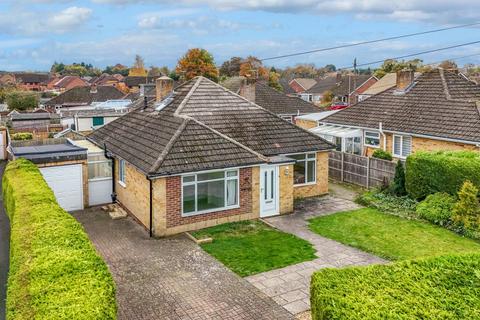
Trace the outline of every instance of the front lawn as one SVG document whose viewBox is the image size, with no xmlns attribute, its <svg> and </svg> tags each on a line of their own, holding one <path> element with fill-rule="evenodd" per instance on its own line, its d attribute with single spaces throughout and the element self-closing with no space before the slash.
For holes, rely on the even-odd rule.
<svg viewBox="0 0 480 320">
<path fill-rule="evenodd" d="M 247 276 L 279 268 L 298 263 L 315 259 L 315 250 L 310 243 L 293 235 L 279 231 L 268 226 L 260 221 L 243 221 L 241 222 L 229 223 L 193 232 L 192 235 L 198 239 L 209 237 L 213 238 L 213 242 L 201 244 L 202 248 L 240 276 Z"/>
<path fill-rule="evenodd" d="M 473 252 L 480 252 L 480 243 L 460 236 L 443 228 L 419 221 L 410 220 L 382 213 L 372 208 L 364 208 L 359 210 L 343 212 L 322 217 L 312 219 L 309 226 L 312 231 L 320 235 L 360 249 L 390 260 L 400 260 L 449 254 Z"/>
</svg>

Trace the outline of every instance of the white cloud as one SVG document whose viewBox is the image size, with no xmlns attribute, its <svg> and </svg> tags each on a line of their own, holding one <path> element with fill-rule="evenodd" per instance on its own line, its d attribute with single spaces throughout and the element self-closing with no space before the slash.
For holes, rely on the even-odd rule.
<svg viewBox="0 0 480 320">
<path fill-rule="evenodd" d="M 0 13 L 0 34 L 17 34 L 32 35 L 48 33 L 55 33 L 59 34 L 68 32 L 81 26 L 89 20 L 92 14 L 92 10 L 88 8 L 73 6 L 57 12 L 33 12 L 22 10 Z"/>
</svg>

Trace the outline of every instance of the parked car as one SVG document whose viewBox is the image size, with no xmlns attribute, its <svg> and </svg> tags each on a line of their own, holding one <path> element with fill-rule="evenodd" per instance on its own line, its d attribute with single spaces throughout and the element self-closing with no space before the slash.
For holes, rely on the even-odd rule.
<svg viewBox="0 0 480 320">
<path fill-rule="evenodd" d="M 334 102 L 334 104 L 333 102 L 329 108 L 331 110 L 340 110 L 345 108 L 348 107 L 348 103 L 342 102 Z"/>
</svg>

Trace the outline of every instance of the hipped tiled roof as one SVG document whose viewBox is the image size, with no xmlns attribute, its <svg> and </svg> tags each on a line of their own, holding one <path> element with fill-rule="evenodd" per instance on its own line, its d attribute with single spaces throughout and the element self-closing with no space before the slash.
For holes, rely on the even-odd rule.
<svg viewBox="0 0 480 320">
<path fill-rule="evenodd" d="M 477 103 L 480 99 L 480 86 L 453 72 L 437 69 L 419 76 L 415 81 L 413 87 L 403 94 L 396 93 L 396 88 L 392 88 L 371 97 L 324 119 L 325 123 L 378 129 L 381 121 L 384 130 L 398 132 L 474 142 L 480 142 L 480 108 Z"/>
<path fill-rule="evenodd" d="M 53 98 L 45 103 L 45 105 L 50 105 L 50 106 L 66 104 L 85 104 L 87 105 L 93 102 L 103 102 L 109 100 L 121 99 L 126 95 L 116 88 L 112 86 L 97 86 L 96 90 L 91 88 L 90 86 L 85 86 L 83 87 L 76 87 L 64 92 L 56 97 Z"/>
<path fill-rule="evenodd" d="M 300 152 L 327 150 L 331 149 L 332 145 L 320 138 L 283 120 L 272 113 L 256 105 L 203 77 L 198 77 L 176 88 L 173 101 L 160 111 L 156 111 L 153 99 L 149 99 L 147 109 L 139 102 L 133 111 L 93 132 L 88 137 L 100 146 L 106 145 L 109 151 L 131 163 L 146 174 L 155 175 L 164 175 L 203 170 L 256 164 L 268 162 L 270 156 Z"/>
</svg>

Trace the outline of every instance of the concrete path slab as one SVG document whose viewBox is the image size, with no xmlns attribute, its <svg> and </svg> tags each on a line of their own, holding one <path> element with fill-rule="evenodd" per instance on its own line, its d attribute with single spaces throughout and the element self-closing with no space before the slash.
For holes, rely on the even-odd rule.
<svg viewBox="0 0 480 320">
<path fill-rule="evenodd" d="M 229 320 L 246 319 L 263 319 L 267 320 L 294 319 L 293 315 L 277 304 L 263 292 L 232 272 L 184 236 L 162 239 L 150 239 L 146 231 L 130 218 L 113 220 L 105 213 L 98 209 L 93 209 L 73 214 L 82 224 L 98 251 L 106 261 L 117 285 L 118 320 L 180 319 L 199 320 L 208 319 Z"/>
<path fill-rule="evenodd" d="M 373 255 L 345 245 L 330 239 L 322 237 L 308 229 L 308 219 L 343 211 L 357 209 L 361 207 L 351 201 L 330 196 L 318 198 L 311 198 L 297 203 L 294 214 L 267 218 L 266 221 L 278 229 L 295 235 L 310 242 L 316 250 L 317 259 L 254 275 L 246 278 L 247 280 L 293 314 L 298 314 L 310 309 L 310 285 L 311 275 L 316 271 L 323 268 L 338 268 L 350 266 L 368 265 L 378 263 L 386 263 L 387 261 Z"/>
</svg>

